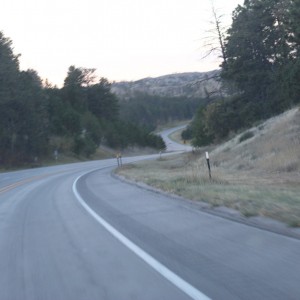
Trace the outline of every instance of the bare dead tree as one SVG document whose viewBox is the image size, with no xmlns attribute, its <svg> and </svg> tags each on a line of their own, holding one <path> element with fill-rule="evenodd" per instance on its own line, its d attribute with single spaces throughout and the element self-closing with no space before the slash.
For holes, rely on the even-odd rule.
<svg viewBox="0 0 300 300">
<path fill-rule="evenodd" d="M 213 0 L 210 0 L 211 4 L 211 20 L 209 21 L 210 27 L 209 29 L 205 31 L 205 35 L 202 39 L 203 43 L 202 44 L 202 48 L 206 50 L 202 58 L 203 60 L 213 54 L 217 54 L 219 58 L 221 58 L 226 65 L 226 61 L 227 62 L 224 39 L 225 41 L 226 32 L 227 28 L 223 24 L 222 20 L 225 15 L 220 13 L 220 9 L 216 8 Z"/>
<path fill-rule="evenodd" d="M 218 37 L 220 50 L 221 50 L 223 62 L 224 62 L 226 65 L 227 61 L 226 55 L 224 42 L 225 36 L 225 32 L 224 34 L 225 29 L 222 25 L 221 18 L 222 20 L 222 15 L 218 15 L 218 13 L 214 5 L 213 0 L 212 1 L 212 12 L 215 28 Z"/>
<path fill-rule="evenodd" d="M 223 19 L 226 15 L 222 14 L 220 9 L 216 8 L 214 0 L 210 0 L 211 6 L 210 12 L 209 29 L 205 31 L 205 35 L 202 39 L 202 43 L 201 48 L 205 50 L 201 58 L 201 59 L 205 59 L 213 55 L 217 55 L 219 59 L 221 59 L 223 65 L 227 63 L 227 60 L 225 46 L 225 40 L 227 28 L 224 25 Z M 207 95 L 208 99 L 214 96 L 219 95 L 222 99 L 224 96 L 222 89 L 222 85 L 218 85 L 216 89 L 209 91 L 207 89 Z M 220 81 L 220 71 L 209 78 L 205 78 L 195 84 L 201 85 L 204 81 L 214 80 Z"/>
</svg>

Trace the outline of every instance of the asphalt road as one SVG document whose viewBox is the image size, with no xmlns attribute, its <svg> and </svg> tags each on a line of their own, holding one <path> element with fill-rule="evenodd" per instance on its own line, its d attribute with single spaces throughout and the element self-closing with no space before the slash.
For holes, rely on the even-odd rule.
<svg viewBox="0 0 300 300">
<path fill-rule="evenodd" d="M 0 174 L 0 300 L 86 299 L 90 300 L 109 299 L 231 299 L 300 299 L 299 275 L 300 271 L 300 241 L 298 240 L 248 226 L 205 213 L 189 203 L 179 199 L 175 199 L 125 183 L 111 176 L 111 172 L 116 164 L 115 160 L 99 161 Z M 138 158 L 123 159 L 124 163 Z"/>
<path fill-rule="evenodd" d="M 172 133 L 181 129 L 186 128 L 187 125 L 183 125 L 179 126 L 165 130 L 159 133 L 162 137 L 164 140 L 167 147 L 167 151 L 171 152 L 174 151 L 190 151 L 192 150 L 192 146 L 188 145 L 185 145 L 177 143 L 170 139 L 169 137 Z"/>
</svg>

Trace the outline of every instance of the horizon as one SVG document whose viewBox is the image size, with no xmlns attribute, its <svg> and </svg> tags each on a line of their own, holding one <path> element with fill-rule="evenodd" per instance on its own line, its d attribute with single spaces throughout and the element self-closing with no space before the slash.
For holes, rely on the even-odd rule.
<svg viewBox="0 0 300 300">
<path fill-rule="evenodd" d="M 163 77 L 175 75 L 189 74 L 194 73 L 208 73 L 213 72 L 219 70 L 220 70 L 220 68 L 216 68 L 216 69 L 205 71 L 190 71 L 184 72 L 186 71 L 181 72 L 177 72 L 168 74 L 164 74 L 157 76 L 149 76 L 141 78 L 134 80 L 123 80 L 119 81 L 113 80 L 115 81 L 109 81 L 112 83 L 129 82 L 134 82 L 146 79 L 153 79 Z"/>
</svg>

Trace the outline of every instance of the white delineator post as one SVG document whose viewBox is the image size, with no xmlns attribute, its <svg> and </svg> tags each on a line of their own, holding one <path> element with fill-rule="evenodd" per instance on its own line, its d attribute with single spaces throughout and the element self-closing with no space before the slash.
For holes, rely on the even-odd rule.
<svg viewBox="0 0 300 300">
<path fill-rule="evenodd" d="M 209 156 L 208 152 L 206 152 L 206 159 L 209 173 L 209 177 L 211 180 L 211 169 L 210 165 Z"/>
</svg>

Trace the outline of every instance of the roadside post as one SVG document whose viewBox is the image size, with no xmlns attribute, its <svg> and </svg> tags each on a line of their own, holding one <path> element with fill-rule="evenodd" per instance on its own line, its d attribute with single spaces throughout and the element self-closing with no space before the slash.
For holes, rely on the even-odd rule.
<svg viewBox="0 0 300 300">
<path fill-rule="evenodd" d="M 58 159 L 58 151 L 59 150 L 55 149 L 53 155 L 54 153 L 54 157 L 57 162 Z"/>
<path fill-rule="evenodd" d="M 210 165 L 209 156 L 208 152 L 206 152 L 206 159 L 209 173 L 209 177 L 211 181 L 211 169 Z"/>
<path fill-rule="evenodd" d="M 121 168 L 123 164 L 122 163 L 122 155 L 123 154 L 119 153 L 120 164 Z"/>
<path fill-rule="evenodd" d="M 118 167 L 120 167 L 120 165 L 119 154 L 116 155 L 116 156 Z"/>
</svg>

